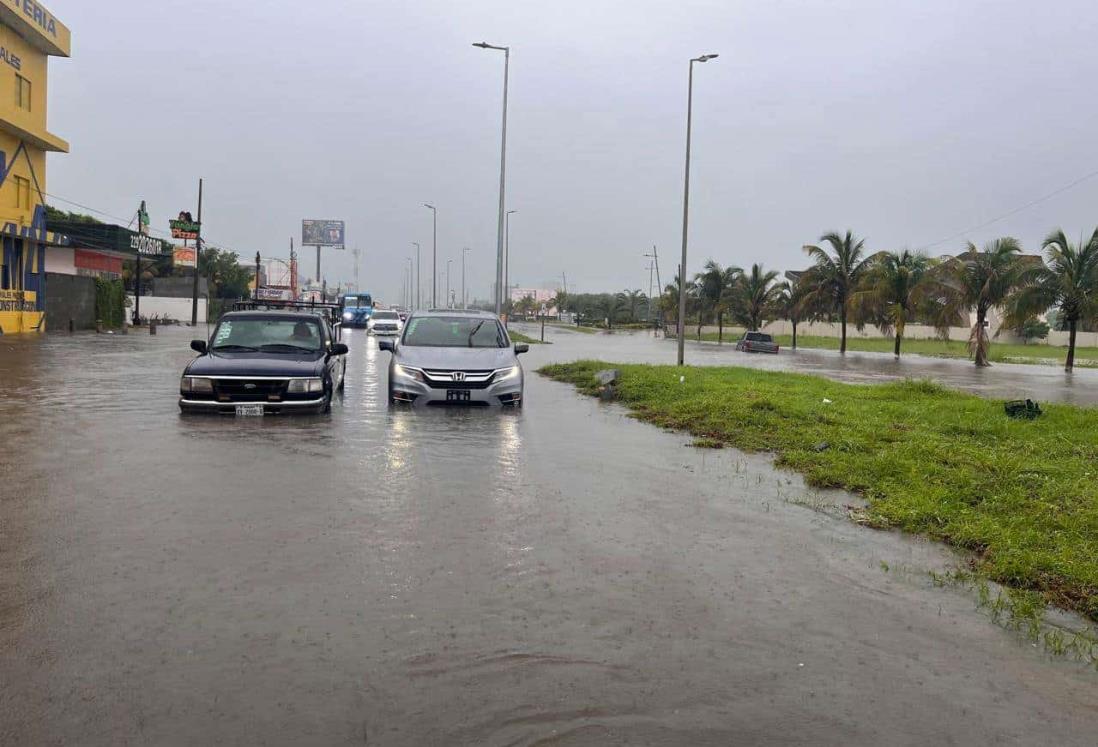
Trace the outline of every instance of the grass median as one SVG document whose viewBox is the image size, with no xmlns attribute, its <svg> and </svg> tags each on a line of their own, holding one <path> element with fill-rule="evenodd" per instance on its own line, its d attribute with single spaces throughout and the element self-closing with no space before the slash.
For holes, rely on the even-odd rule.
<svg viewBox="0 0 1098 747">
<path fill-rule="evenodd" d="M 1061 346 L 996 342 L 992 340 L 989 358 L 992 362 L 1064 365 L 1066 361 L 1067 347 Z M 918 355 L 935 357 L 971 359 L 967 342 L 952 340 L 948 341 L 935 339 L 903 339 L 901 355 Z M 894 341 L 890 338 L 866 338 L 851 336 L 848 340 L 848 351 L 893 353 Z M 834 350 L 839 350 L 840 340 L 836 337 L 798 335 L 798 348 Z M 1077 347 L 1075 365 L 1079 367 L 1098 367 L 1098 347 Z M 726 330 L 723 336 L 724 344 L 734 344 L 742 332 L 735 330 Z M 790 335 L 777 335 L 773 338 L 783 348 L 791 348 L 792 339 Z M 701 335 L 702 341 L 718 342 L 718 333 L 706 332 Z M 697 339 L 696 335 L 687 334 L 687 340 Z"/>
<path fill-rule="evenodd" d="M 550 344 L 539 339 L 531 337 L 513 330 L 508 330 L 508 333 L 513 343 L 542 344 Z"/>
<path fill-rule="evenodd" d="M 895 527 L 972 550 L 976 570 L 1012 587 L 1039 592 L 1045 599 L 1098 620 L 1098 410 L 1064 405 L 1042 405 L 1046 414 L 1032 422 L 1007 418 L 1002 403 L 948 390 L 928 381 L 911 381 L 870 386 L 845 384 L 809 375 L 767 372 L 737 367 L 684 368 L 581 361 L 547 366 L 538 373 L 572 384 L 585 393 L 596 394 L 595 372 L 609 367 L 621 370 L 617 396 L 641 420 L 691 433 L 705 446 L 725 444 L 749 451 L 772 451 L 779 465 L 801 472 L 811 486 L 844 488 L 864 495 L 868 502 L 864 517 L 870 525 Z"/>
</svg>

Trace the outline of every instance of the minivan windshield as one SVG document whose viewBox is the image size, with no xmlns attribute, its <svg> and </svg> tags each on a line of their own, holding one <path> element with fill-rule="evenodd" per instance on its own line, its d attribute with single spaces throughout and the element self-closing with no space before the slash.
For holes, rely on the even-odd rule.
<svg viewBox="0 0 1098 747">
<path fill-rule="evenodd" d="M 232 318 L 221 321 L 215 329 L 210 349 L 215 351 L 234 352 L 283 352 L 292 353 L 304 350 L 314 352 L 321 349 L 321 330 L 318 321 L 313 319 L 285 319 Z"/>
<path fill-rule="evenodd" d="M 411 346 L 503 348 L 508 346 L 506 335 L 501 324 L 496 319 L 480 317 L 432 317 L 412 318 L 405 330 L 401 344 Z"/>
</svg>

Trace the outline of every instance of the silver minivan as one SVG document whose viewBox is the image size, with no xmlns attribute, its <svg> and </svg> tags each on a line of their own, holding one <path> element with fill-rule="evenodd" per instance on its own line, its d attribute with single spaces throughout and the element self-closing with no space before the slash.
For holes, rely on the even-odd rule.
<svg viewBox="0 0 1098 747">
<path fill-rule="evenodd" d="M 522 406 L 525 375 L 517 356 L 529 350 L 526 343 L 512 344 L 507 331 L 497 316 L 488 312 L 456 310 L 433 310 L 413 313 L 408 319 L 400 336 L 395 340 L 378 340 L 378 348 L 392 353 L 389 369 L 388 397 L 391 403 Z"/>
</svg>

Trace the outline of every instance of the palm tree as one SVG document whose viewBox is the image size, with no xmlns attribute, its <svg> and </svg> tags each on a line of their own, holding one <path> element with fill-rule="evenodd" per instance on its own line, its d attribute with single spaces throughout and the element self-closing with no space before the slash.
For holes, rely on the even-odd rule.
<svg viewBox="0 0 1098 747">
<path fill-rule="evenodd" d="M 774 304 L 774 313 L 776 317 L 789 320 L 792 327 L 792 348 L 797 349 L 797 328 L 799 323 L 803 321 L 812 321 L 824 315 L 821 311 L 810 302 L 809 294 L 814 286 L 813 269 L 805 271 L 789 271 L 785 273 L 786 279 L 777 285 L 779 292 Z"/>
<path fill-rule="evenodd" d="M 761 264 L 753 264 L 750 272 L 741 274 L 733 285 L 733 309 L 736 319 L 750 331 L 757 331 L 764 321 L 764 317 L 771 312 L 781 293 L 780 287 L 774 282 L 778 276 L 778 271 L 765 271 Z"/>
<path fill-rule="evenodd" d="M 946 261 L 935 270 L 936 292 L 940 292 L 943 303 L 937 325 L 940 329 L 948 325 L 950 319 L 975 308 L 976 318 L 969 339 L 969 348 L 978 367 L 990 366 L 988 358 L 990 342 L 986 326 L 988 312 L 1004 305 L 1008 297 L 1031 283 L 1038 268 L 1036 263 L 1023 259 L 1019 242 L 1010 236 L 987 242 L 982 250 L 969 241 L 966 251 Z"/>
<path fill-rule="evenodd" d="M 706 263 L 702 272 L 695 276 L 694 284 L 697 292 L 698 307 L 698 322 L 697 333 L 699 340 L 701 335 L 701 328 L 706 314 L 711 318 L 716 315 L 719 328 L 719 339 L 723 334 L 723 315 L 729 308 L 728 304 L 729 298 L 727 291 L 733 282 L 742 272 L 739 268 L 732 266 L 723 269 L 716 261 L 709 259 Z"/>
<path fill-rule="evenodd" d="M 930 258 L 924 254 L 906 249 L 899 252 L 880 252 L 872 257 L 873 262 L 863 280 L 862 288 L 853 294 L 852 301 L 862 315 L 872 317 L 883 333 L 894 332 L 894 356 L 899 359 L 905 325 L 917 307 L 925 301 L 931 285 L 927 281 L 932 264 Z"/>
<path fill-rule="evenodd" d="M 1098 318 L 1098 229 L 1096 229 L 1087 243 L 1072 244 L 1061 230 L 1054 231 L 1045 240 L 1042 246 L 1048 257 L 1048 263 L 1035 269 L 1031 283 L 1017 290 L 1008 301 L 1007 322 L 1019 326 L 1031 317 L 1044 313 L 1050 308 L 1057 307 L 1058 326 L 1066 327 L 1069 332 L 1069 343 L 1065 371 L 1072 371 L 1074 363 L 1077 327 L 1080 322 L 1086 323 Z"/>
<path fill-rule="evenodd" d="M 812 277 L 813 286 L 809 293 L 810 303 L 818 303 L 839 314 L 841 329 L 840 354 L 846 354 L 847 324 L 850 299 L 868 268 L 870 259 L 863 257 L 864 239 L 857 239 L 848 229 L 845 236 L 832 232 L 824 234 L 819 240 L 830 245 L 832 254 L 817 245 L 807 245 L 803 248 L 814 261 Z"/>
<path fill-rule="evenodd" d="M 626 289 L 618 294 L 618 298 L 622 301 L 628 311 L 631 322 L 636 322 L 638 318 L 637 310 L 645 302 L 646 298 L 643 292 L 639 289 L 631 290 Z"/>
</svg>

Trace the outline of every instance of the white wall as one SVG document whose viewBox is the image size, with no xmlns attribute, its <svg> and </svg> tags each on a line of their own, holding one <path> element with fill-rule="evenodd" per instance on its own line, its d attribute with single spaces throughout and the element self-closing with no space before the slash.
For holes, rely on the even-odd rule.
<svg viewBox="0 0 1098 747">
<path fill-rule="evenodd" d="M 72 248 L 47 246 L 45 254 L 45 268 L 46 272 L 70 275 L 76 275 L 77 273 L 74 262 L 75 250 Z"/>
<path fill-rule="evenodd" d="M 155 317 L 163 319 L 165 318 L 183 322 L 189 322 L 191 318 L 192 300 L 188 298 L 179 298 L 141 295 L 140 312 L 142 318 L 149 319 Z M 198 321 L 206 321 L 207 313 L 207 299 L 201 296 L 198 300 Z M 127 320 L 129 320 L 133 312 L 134 296 L 127 295 Z"/>
</svg>

